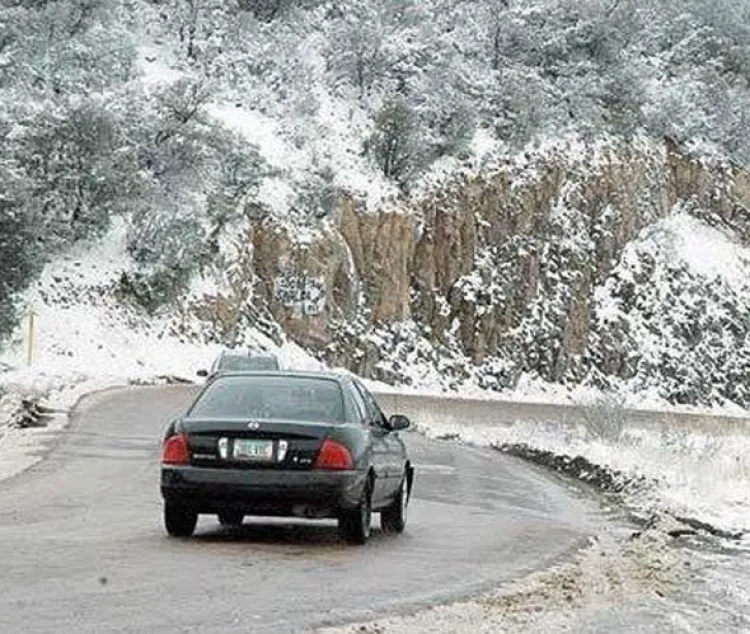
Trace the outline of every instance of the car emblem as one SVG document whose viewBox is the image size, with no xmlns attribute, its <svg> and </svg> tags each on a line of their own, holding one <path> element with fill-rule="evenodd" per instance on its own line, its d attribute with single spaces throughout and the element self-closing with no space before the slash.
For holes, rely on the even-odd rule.
<svg viewBox="0 0 750 634">
<path fill-rule="evenodd" d="M 260 423 L 256 422 L 249 422 L 247 426 L 249 429 L 256 430 L 260 429 Z"/>
</svg>

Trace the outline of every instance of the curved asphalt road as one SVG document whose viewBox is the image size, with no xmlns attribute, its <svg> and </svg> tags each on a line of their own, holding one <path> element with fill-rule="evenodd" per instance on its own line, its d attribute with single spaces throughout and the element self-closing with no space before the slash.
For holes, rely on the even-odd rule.
<svg viewBox="0 0 750 634">
<path fill-rule="evenodd" d="M 268 632 L 305 631 L 320 625 L 453 599 L 543 567 L 579 546 L 599 522 L 587 512 L 585 504 L 563 488 L 558 481 L 498 453 L 406 435 L 418 476 L 406 534 L 392 538 L 375 531 L 367 547 L 349 547 L 338 542 L 334 523 L 249 519 L 240 530 L 221 529 L 214 517 L 201 517 L 196 538 L 187 541 L 169 540 L 162 529 L 158 479 L 159 436 L 167 420 L 185 408 L 196 388 L 132 388 L 89 397 L 78 409 L 71 426 L 45 460 L 31 470 L 0 485 L 0 632 L 11 634 L 131 632 Z"/>
</svg>

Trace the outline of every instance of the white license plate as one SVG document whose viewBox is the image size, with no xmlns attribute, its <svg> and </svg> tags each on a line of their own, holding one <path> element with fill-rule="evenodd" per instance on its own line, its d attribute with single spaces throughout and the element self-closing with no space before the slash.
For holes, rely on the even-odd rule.
<svg viewBox="0 0 750 634">
<path fill-rule="evenodd" d="M 246 460 L 273 461 L 273 441 L 269 440 L 241 439 L 235 439 L 233 445 L 233 456 L 235 459 Z"/>
</svg>

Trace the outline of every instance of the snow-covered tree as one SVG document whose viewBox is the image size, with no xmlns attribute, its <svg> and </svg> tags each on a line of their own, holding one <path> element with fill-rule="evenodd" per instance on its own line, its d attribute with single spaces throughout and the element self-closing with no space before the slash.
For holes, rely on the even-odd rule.
<svg viewBox="0 0 750 634">
<path fill-rule="evenodd" d="M 424 151 L 420 137 L 419 121 L 411 108 L 403 100 L 396 98 L 387 100 L 376 116 L 374 123 L 374 129 L 365 146 L 365 151 L 382 172 L 385 177 L 393 180 L 405 188 L 411 179 L 423 166 Z"/>
<path fill-rule="evenodd" d="M 110 215 L 122 211 L 134 185 L 134 169 L 129 165 L 130 157 L 123 149 L 122 140 L 116 119 L 106 108 L 95 102 L 82 102 L 60 107 L 49 104 L 45 110 L 27 113 L 16 122 L 16 127 L 10 147 L 13 163 L 23 176 L 25 190 L 28 197 L 24 204 L 32 216 L 48 229 L 50 240 L 57 243 L 68 243 L 100 232 L 108 226 Z"/>
</svg>

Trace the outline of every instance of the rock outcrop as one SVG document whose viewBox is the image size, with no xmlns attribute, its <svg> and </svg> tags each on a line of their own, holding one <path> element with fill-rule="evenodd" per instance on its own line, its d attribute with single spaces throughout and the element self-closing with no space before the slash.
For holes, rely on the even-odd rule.
<svg viewBox="0 0 750 634">
<path fill-rule="evenodd" d="M 662 145 L 562 145 L 516 158 L 477 175 L 458 175 L 419 200 L 402 202 L 374 212 L 363 209 L 350 197 L 341 198 L 334 216 L 301 235 L 267 219 L 252 228 L 254 303 L 262 302 L 292 338 L 329 361 L 384 380 L 396 381 L 408 379 L 394 358 L 405 363 L 418 348 L 434 362 L 445 358 L 442 371 L 459 375 L 467 362 L 487 365 L 487 387 L 511 386 L 522 372 L 533 372 L 551 382 L 580 382 L 595 368 L 599 375 L 626 378 L 633 370 L 618 349 L 622 338 L 617 332 L 599 333 L 592 340 L 594 288 L 608 277 L 624 249 L 644 228 L 682 206 L 712 224 L 725 224 L 750 243 L 750 175 L 729 165 L 694 159 L 668 140 Z"/>
</svg>

